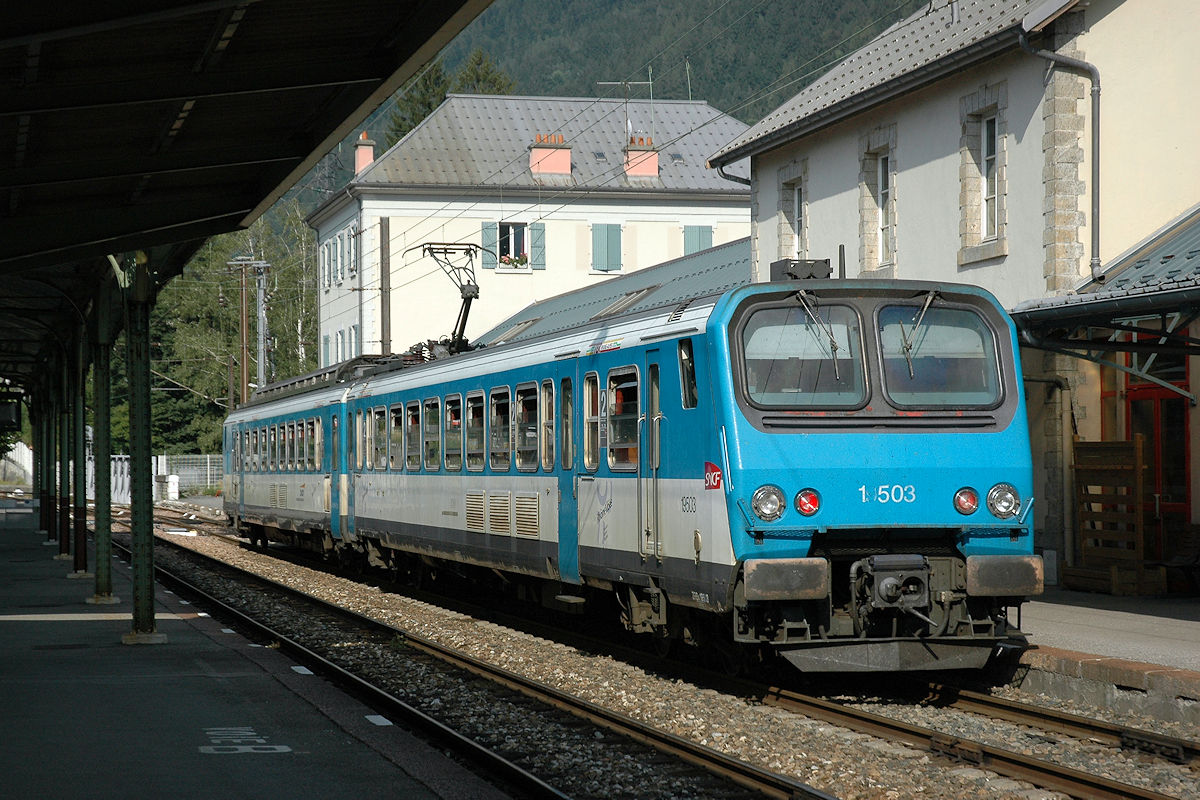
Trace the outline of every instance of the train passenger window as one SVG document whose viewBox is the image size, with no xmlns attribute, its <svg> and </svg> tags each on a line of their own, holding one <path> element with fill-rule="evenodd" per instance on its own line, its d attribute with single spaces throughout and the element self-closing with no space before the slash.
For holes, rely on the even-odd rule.
<svg viewBox="0 0 1200 800">
<path fill-rule="evenodd" d="M 467 396 L 465 412 L 465 439 L 466 465 L 468 470 L 479 471 L 483 469 L 485 461 L 485 446 L 484 399 L 481 393 Z"/>
<path fill-rule="evenodd" d="M 548 380 L 542 382 L 540 403 L 541 413 L 541 459 L 543 469 L 548 472 L 554 471 L 555 463 L 555 402 L 554 393 L 555 389 L 553 381 Z"/>
<path fill-rule="evenodd" d="M 682 403 L 683 408 L 688 409 L 697 407 L 698 401 L 698 391 L 692 342 L 690 338 L 681 339 L 678 345 L 678 351 L 680 368 Z"/>
<path fill-rule="evenodd" d="M 636 371 L 625 369 L 609 373 L 607 389 L 608 399 L 608 462 L 611 469 L 618 470 L 629 470 L 636 469 L 638 461 L 639 429 L 639 385 Z"/>
<path fill-rule="evenodd" d="M 308 469 L 308 463 L 307 440 L 305 433 L 305 421 L 300 421 L 295 424 L 295 455 L 294 468 L 302 471 Z"/>
<path fill-rule="evenodd" d="M 493 470 L 508 470 L 511 462 L 511 424 L 509 390 L 505 388 L 491 391 L 490 404 L 489 427 L 490 432 L 489 463 Z"/>
<path fill-rule="evenodd" d="M 425 424 L 424 433 L 424 465 L 426 470 L 437 471 L 441 465 L 441 401 L 437 398 L 425 400 L 424 407 Z"/>
<path fill-rule="evenodd" d="M 297 468 L 296 450 L 297 446 L 296 427 L 295 423 L 287 423 L 287 444 L 286 448 L 287 454 L 287 460 L 286 469 L 293 470 Z"/>
<path fill-rule="evenodd" d="M 569 470 L 573 468 L 573 405 L 572 382 L 570 378 L 562 378 L 561 385 L 560 428 L 561 442 L 561 457 L 562 467 Z"/>
<path fill-rule="evenodd" d="M 268 430 L 268 445 L 267 449 L 268 457 L 268 469 L 275 470 L 277 463 L 277 426 L 271 426 Z"/>
<path fill-rule="evenodd" d="M 251 470 L 258 471 L 260 462 L 259 453 L 259 433 L 257 429 L 250 433 L 251 439 Z"/>
<path fill-rule="evenodd" d="M 352 456 L 351 460 L 357 470 L 362 471 L 369 461 L 367 455 L 368 450 L 367 439 L 369 432 L 369 427 L 364 419 L 364 414 L 362 410 L 358 410 L 355 415 L 355 425 L 352 437 Z"/>
<path fill-rule="evenodd" d="M 388 464 L 387 408 L 379 407 L 373 410 L 374 426 L 374 439 L 373 448 L 375 468 L 381 470 L 386 469 Z"/>
<path fill-rule="evenodd" d="M 406 408 L 405 427 L 406 450 L 407 456 L 406 465 L 408 470 L 417 472 L 420 468 L 421 448 L 420 435 L 420 404 L 414 401 L 409 403 Z"/>
<path fill-rule="evenodd" d="M 252 468 L 252 464 L 253 452 L 251 444 L 251 431 L 244 431 L 242 435 L 242 447 L 243 469 L 248 470 Z"/>
<path fill-rule="evenodd" d="M 324 457 L 323 440 L 323 420 L 317 417 L 313 431 L 313 442 L 315 457 L 315 466 L 318 471 L 324 471 L 328 469 L 325 463 Z"/>
<path fill-rule="evenodd" d="M 458 471 L 462 469 L 462 400 L 460 395 L 455 395 L 445 398 L 445 431 L 444 435 L 445 459 L 445 466 L 447 470 Z"/>
<path fill-rule="evenodd" d="M 394 470 L 402 470 L 404 449 L 403 443 L 404 425 L 404 409 L 402 405 L 393 405 L 390 409 L 390 467 Z"/>
<path fill-rule="evenodd" d="M 600 434 L 600 421 L 601 417 L 598 378 L 597 373 L 590 373 L 585 376 L 584 383 L 584 464 L 587 469 L 593 471 L 597 469 L 599 464 Z"/>
<path fill-rule="evenodd" d="M 518 469 L 524 471 L 536 471 L 538 465 L 539 433 L 538 391 L 536 384 L 516 387 L 516 464 Z"/>
</svg>

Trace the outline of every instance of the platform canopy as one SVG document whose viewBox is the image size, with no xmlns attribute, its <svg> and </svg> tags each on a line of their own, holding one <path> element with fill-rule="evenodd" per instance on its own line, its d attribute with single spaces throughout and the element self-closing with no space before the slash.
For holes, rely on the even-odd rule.
<svg viewBox="0 0 1200 800">
<path fill-rule="evenodd" d="M 159 287 L 177 274 L 206 237 L 249 225 L 487 6 L 489 0 L 147 0 L 62 0 L 49 4 L 11 2 L 0 14 L 0 191 L 0 378 L 22 385 L 78 340 L 78 333 L 109 317 L 119 326 L 120 312 L 101 309 L 115 294 L 111 254 L 132 253 L 150 262 Z"/>
</svg>

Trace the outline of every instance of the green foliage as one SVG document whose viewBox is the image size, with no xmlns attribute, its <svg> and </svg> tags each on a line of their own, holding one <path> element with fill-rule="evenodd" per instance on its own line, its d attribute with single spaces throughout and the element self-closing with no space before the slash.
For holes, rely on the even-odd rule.
<svg viewBox="0 0 1200 800">
<path fill-rule="evenodd" d="M 655 98 L 687 99 L 689 94 L 751 124 L 783 102 L 841 58 L 917 8 L 928 5 L 928 0 L 795 0 L 785 3 L 729 3 L 724 0 L 660 0 L 654 4 L 629 0 L 574 0 L 570 3 L 546 3 L 539 0 L 497 0 L 445 50 L 446 63 L 456 63 L 481 46 L 495 54 L 498 65 L 529 94 L 563 96 L 625 96 L 621 88 L 596 85 L 603 81 L 645 81 L 652 67 Z M 635 87 L 631 96 L 647 97 L 646 87 Z"/>
<path fill-rule="evenodd" d="M 515 81 L 500 69 L 482 49 L 477 47 L 471 52 L 462 65 L 453 75 L 447 73 L 440 59 L 434 61 L 399 92 L 396 106 L 389 119 L 385 140 L 388 149 L 433 112 L 444 100 L 447 92 L 478 94 L 512 94 L 516 87 Z"/>
</svg>

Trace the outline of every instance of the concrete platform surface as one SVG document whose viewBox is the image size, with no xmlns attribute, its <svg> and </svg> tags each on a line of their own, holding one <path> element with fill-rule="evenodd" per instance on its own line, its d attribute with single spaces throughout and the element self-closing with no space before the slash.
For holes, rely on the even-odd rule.
<svg viewBox="0 0 1200 800">
<path fill-rule="evenodd" d="M 54 560 L 55 548 L 43 546 L 44 536 L 34 532 L 34 514 L 9 507 L 0 523 L 0 716 L 9 732 L 0 751 L 1 797 L 15 798 L 248 797 L 329 798 L 411 798 L 417 800 L 506 797 L 400 727 L 374 717 L 372 711 L 276 651 L 253 644 L 159 588 L 157 626 L 166 644 L 126 645 L 121 638 L 131 630 L 130 582 L 124 563 L 114 563 L 114 592 L 122 603 L 104 606 L 85 603 L 95 592 L 93 579 L 68 580 L 71 562 Z"/>
</svg>

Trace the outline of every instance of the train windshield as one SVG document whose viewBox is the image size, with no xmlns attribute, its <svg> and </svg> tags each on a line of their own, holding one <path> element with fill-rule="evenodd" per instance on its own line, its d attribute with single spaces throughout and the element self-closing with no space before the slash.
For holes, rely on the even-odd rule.
<svg viewBox="0 0 1200 800">
<path fill-rule="evenodd" d="M 922 305 L 889 305 L 879 309 L 878 320 L 885 389 L 891 404 L 902 407 L 937 408 L 992 407 L 1002 400 L 999 366 L 994 336 L 989 326 L 979 314 L 969 309 L 937 307 L 926 303 Z"/>
<path fill-rule="evenodd" d="M 745 367 L 745 383 L 750 401 L 761 407 L 783 407 L 846 408 L 859 406 L 866 401 L 866 385 L 858 314 L 847 305 L 819 305 L 799 294 L 796 303 L 783 307 L 767 307 L 751 312 L 741 332 Z"/>
</svg>

